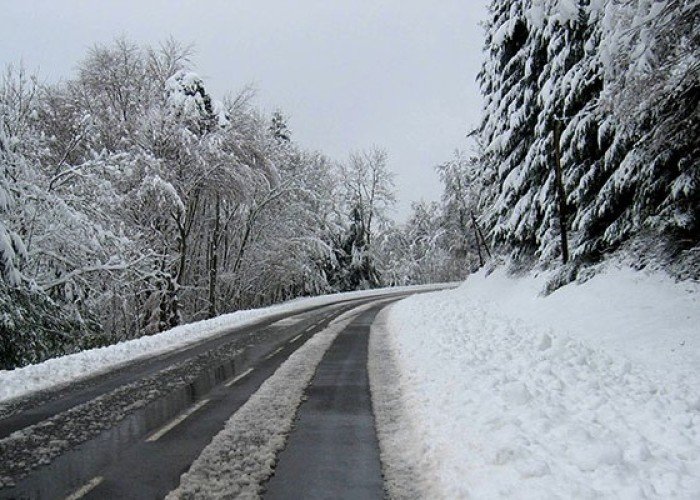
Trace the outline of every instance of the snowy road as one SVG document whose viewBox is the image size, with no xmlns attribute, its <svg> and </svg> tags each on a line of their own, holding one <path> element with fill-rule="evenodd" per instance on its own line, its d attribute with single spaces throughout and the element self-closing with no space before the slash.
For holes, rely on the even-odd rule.
<svg viewBox="0 0 700 500">
<path fill-rule="evenodd" d="M 382 304 L 363 313 L 338 335 L 317 368 L 314 378 L 306 391 L 307 401 L 301 406 L 292 432 L 283 451 L 279 455 L 275 473 L 267 485 L 265 499 L 282 499 L 290 498 L 290 491 L 297 498 L 381 498 L 385 496 L 378 445 L 371 402 L 367 366 L 369 329 Z"/>
<path fill-rule="evenodd" d="M 161 498 L 178 486 L 180 478 L 224 425 L 280 367 L 290 355 L 318 332 L 332 330 L 329 325 L 346 311 L 376 299 L 361 298 L 308 309 L 303 313 L 280 314 L 175 352 L 141 361 L 53 392 L 40 393 L 13 405 L 10 414 L 0 421 L 0 498 Z"/>
</svg>

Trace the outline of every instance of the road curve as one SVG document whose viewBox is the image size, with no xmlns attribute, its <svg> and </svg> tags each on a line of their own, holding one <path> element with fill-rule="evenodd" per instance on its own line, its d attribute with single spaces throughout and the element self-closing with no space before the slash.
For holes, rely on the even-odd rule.
<svg viewBox="0 0 700 500">
<path fill-rule="evenodd" d="M 147 498 L 162 497 L 178 485 L 180 476 L 223 426 L 225 422 L 260 386 L 292 352 L 336 317 L 350 309 L 380 298 L 373 297 L 343 301 L 333 304 L 275 316 L 171 353 L 140 361 L 56 391 L 47 391 L 13 403 L 0 425 L 0 498 Z M 390 295 L 399 298 L 408 294 L 404 292 Z"/>
</svg>

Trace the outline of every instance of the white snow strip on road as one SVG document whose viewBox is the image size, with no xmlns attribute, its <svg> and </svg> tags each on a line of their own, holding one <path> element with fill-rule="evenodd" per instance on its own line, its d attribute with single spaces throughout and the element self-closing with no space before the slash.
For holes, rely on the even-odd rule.
<svg viewBox="0 0 700 500">
<path fill-rule="evenodd" d="M 389 343 L 389 334 L 386 324 L 391 305 L 378 314 L 370 329 L 368 367 L 372 404 L 380 449 L 383 475 L 388 496 L 392 499 L 407 499 L 430 498 L 431 488 L 426 482 L 435 474 L 431 471 L 433 464 L 426 460 L 415 438 L 416 432 L 411 419 L 406 416 L 407 409 L 403 402 L 398 367 Z"/>
<path fill-rule="evenodd" d="M 286 318 L 278 321 L 272 324 L 272 326 L 278 326 L 283 327 L 292 326 L 304 320 L 304 318 L 302 317 L 289 317 L 291 318 Z"/>
<path fill-rule="evenodd" d="M 224 333 L 233 328 L 243 327 L 254 323 L 272 315 L 284 313 L 293 313 L 309 307 L 331 304 L 343 300 L 408 291 L 431 290 L 435 285 L 400 287 L 335 294 L 294 300 L 265 308 L 240 311 L 210 319 L 179 326 L 159 334 L 126 341 L 110 346 L 88 350 L 73 354 L 51 359 L 41 363 L 12 370 L 0 370 L 0 403 L 14 398 L 26 396 L 30 393 L 51 388 L 57 388 L 84 378 L 109 371 L 132 361 L 180 349 L 184 347 Z"/>
<path fill-rule="evenodd" d="M 545 277 L 510 278 L 500 269 L 487 278 L 483 273 L 470 277 L 460 289 L 411 297 L 393 306 L 388 318 L 389 340 L 399 372 L 404 418 L 411 420 L 403 439 L 412 440 L 433 473 L 430 498 L 700 498 L 700 315 L 698 283 L 675 283 L 663 275 L 610 268 L 584 283 L 569 285 L 546 297 L 538 296 Z"/>
<path fill-rule="evenodd" d="M 284 349 L 282 347 L 278 347 L 278 348 L 271 352 L 263 358 L 266 360 L 268 360 L 272 358 Z"/>
<path fill-rule="evenodd" d="M 288 435 L 291 431 L 294 418 L 306 388 L 314 376 L 317 367 L 324 355 L 339 333 L 361 312 L 373 306 L 369 304 L 354 309 L 342 315 L 326 329 L 315 335 L 293 353 L 259 389 L 227 422 L 224 429 L 219 432 L 193 463 L 187 473 L 183 474 L 179 488 L 169 494 L 167 499 L 216 498 L 257 498 L 260 494 L 261 486 L 272 474 L 277 454 L 284 446 Z"/>
</svg>

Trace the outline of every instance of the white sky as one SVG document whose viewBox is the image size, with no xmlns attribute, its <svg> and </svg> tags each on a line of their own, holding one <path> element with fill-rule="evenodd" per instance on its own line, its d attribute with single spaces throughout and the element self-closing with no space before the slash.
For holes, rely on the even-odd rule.
<svg viewBox="0 0 700 500">
<path fill-rule="evenodd" d="M 258 90 L 257 105 L 270 112 L 279 107 L 288 117 L 294 139 L 306 148 L 317 149 L 340 161 L 350 152 L 377 145 L 388 150 L 391 169 L 395 172 L 399 199 L 397 218 L 405 219 L 412 201 L 439 199 L 441 188 L 433 166 L 448 159 L 456 147 L 466 147 L 465 133 L 477 123 L 482 103 L 475 80 L 481 62 L 482 30 L 477 24 L 484 18 L 486 0 L 343 0 L 247 0 L 187 1 L 141 0 L 108 1 L 102 0 L 0 0 L 0 65 L 22 61 L 49 83 L 69 76 L 90 45 L 111 41 L 122 34 L 135 42 L 156 44 L 171 35 L 181 42 L 195 44 L 195 67 L 215 98 L 253 82 Z"/>
</svg>

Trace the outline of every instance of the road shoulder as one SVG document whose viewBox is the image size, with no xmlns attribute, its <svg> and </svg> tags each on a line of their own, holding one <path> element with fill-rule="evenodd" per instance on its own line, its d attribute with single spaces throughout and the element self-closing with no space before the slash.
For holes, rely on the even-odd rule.
<svg viewBox="0 0 700 500">
<path fill-rule="evenodd" d="M 435 498 L 429 487 L 427 465 L 421 467 L 421 452 L 417 441 L 413 423 L 405 410 L 404 397 L 400 375 L 395 359 L 387 326 L 387 319 L 393 304 L 380 311 L 370 329 L 368 361 L 367 363 L 375 422 L 380 448 L 380 454 L 384 479 L 388 497 L 394 499 L 423 498 Z"/>
</svg>

